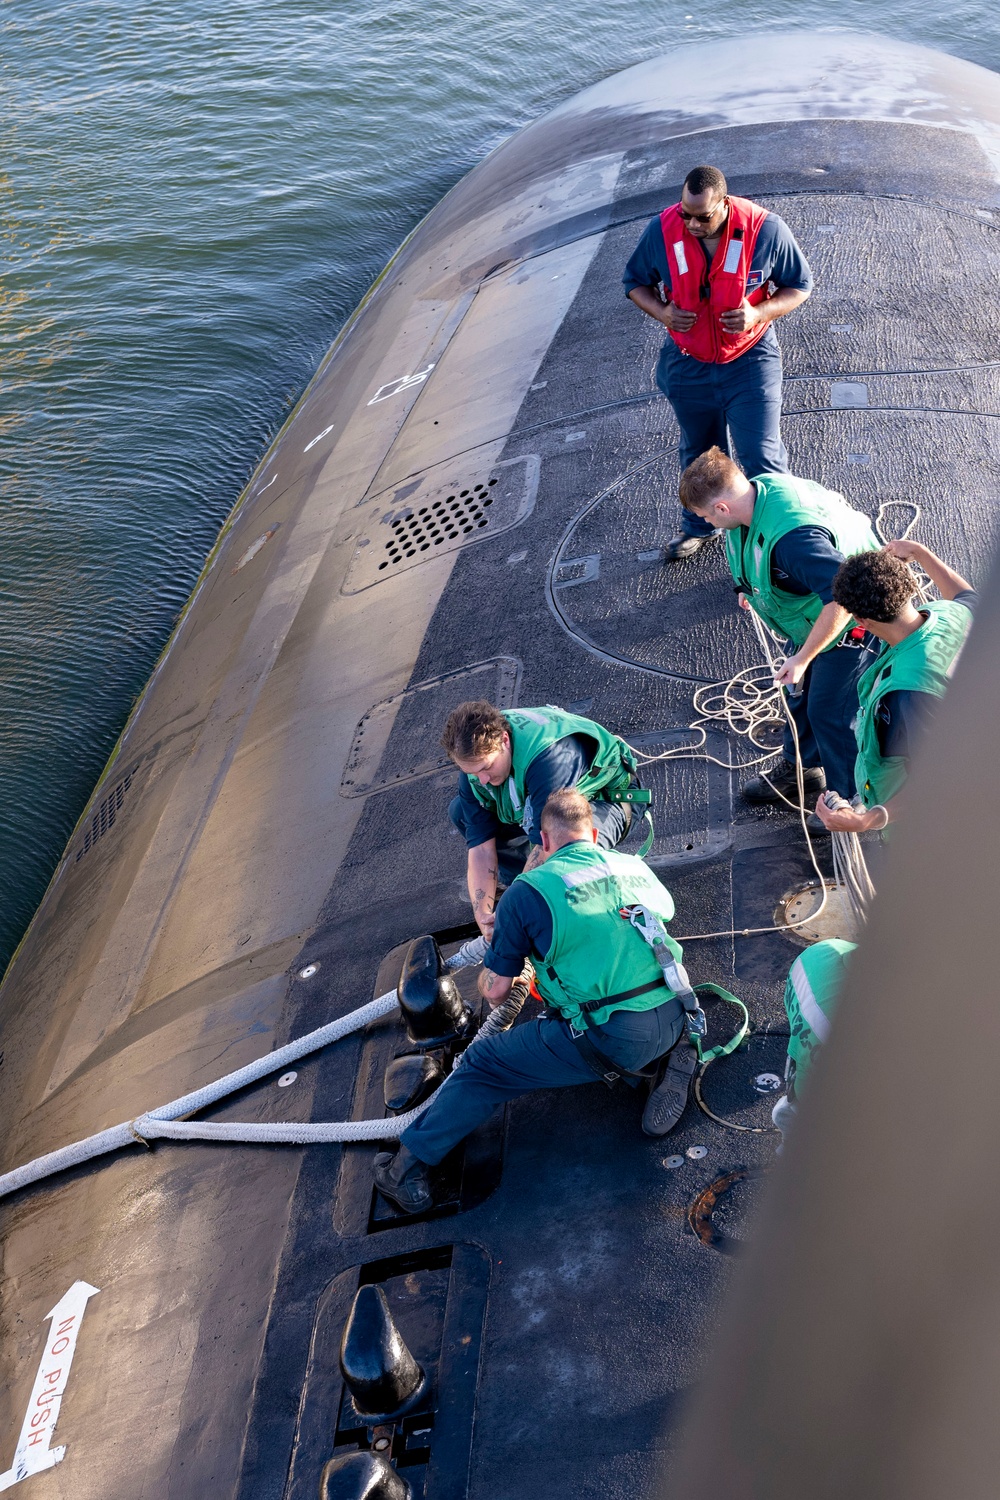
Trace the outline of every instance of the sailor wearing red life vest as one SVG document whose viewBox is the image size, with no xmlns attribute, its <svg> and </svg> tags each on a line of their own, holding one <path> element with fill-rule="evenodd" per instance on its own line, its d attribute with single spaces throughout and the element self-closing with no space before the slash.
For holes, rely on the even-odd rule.
<svg viewBox="0 0 1000 1500">
<path fill-rule="evenodd" d="M 738 459 L 747 475 L 788 472 L 787 454 L 780 436 L 781 354 L 772 323 L 804 302 L 813 287 L 810 268 L 786 223 L 776 215 L 748 200 L 728 194 L 725 176 L 716 167 L 699 166 L 687 174 L 680 200 L 651 221 L 627 265 L 623 281 L 630 300 L 669 331 L 657 365 L 656 383 L 671 402 L 681 430 L 680 463 L 682 471 L 702 453 L 715 446 Z M 700 517 L 684 512 L 680 532 L 667 544 L 666 557 L 672 561 L 691 556 L 714 531 Z"/>
</svg>

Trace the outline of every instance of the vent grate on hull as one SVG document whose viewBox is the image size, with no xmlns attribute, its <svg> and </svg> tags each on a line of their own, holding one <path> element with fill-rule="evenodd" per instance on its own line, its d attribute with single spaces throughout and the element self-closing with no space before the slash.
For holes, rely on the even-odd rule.
<svg viewBox="0 0 1000 1500">
<path fill-rule="evenodd" d="M 494 503 L 490 490 L 499 483 L 495 474 L 487 481 L 448 495 L 390 521 L 392 535 L 384 543 L 385 556 L 378 564 L 379 572 L 397 566 L 406 558 L 440 547 L 449 540 L 458 540 L 488 526 L 490 518 L 486 510 Z"/>
<path fill-rule="evenodd" d="M 76 854 L 76 862 L 86 855 L 98 840 L 111 830 L 123 805 L 125 797 L 131 786 L 134 772 L 129 772 L 101 801 L 93 815 L 87 821 L 83 842 Z"/>
<path fill-rule="evenodd" d="M 541 460 L 535 453 L 493 462 L 499 446 L 492 443 L 480 458 L 466 454 L 418 474 L 367 502 L 369 508 L 349 566 L 342 592 L 352 594 L 394 577 L 408 569 L 515 526 L 529 514 L 535 502 Z"/>
</svg>

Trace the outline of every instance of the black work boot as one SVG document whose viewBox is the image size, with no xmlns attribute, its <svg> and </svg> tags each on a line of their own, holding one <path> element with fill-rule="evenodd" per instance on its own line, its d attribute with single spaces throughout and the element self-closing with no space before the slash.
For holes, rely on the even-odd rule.
<svg viewBox="0 0 1000 1500">
<path fill-rule="evenodd" d="M 697 1054 L 694 1047 L 686 1037 L 682 1037 L 667 1054 L 662 1072 L 647 1101 L 642 1118 L 642 1129 L 648 1136 L 659 1137 L 668 1134 L 679 1122 L 686 1107 L 691 1080 L 697 1066 Z"/>
<path fill-rule="evenodd" d="M 693 556 L 718 533 L 713 532 L 703 536 L 680 533 L 671 538 L 667 543 L 664 549 L 664 562 L 670 562 L 683 560 Z"/>
<path fill-rule="evenodd" d="M 391 1202 L 405 1213 L 418 1213 L 430 1208 L 434 1202 L 427 1175 L 427 1167 L 402 1144 L 396 1153 L 380 1153 L 375 1157 L 374 1178 L 378 1190 Z"/>
<path fill-rule="evenodd" d="M 784 797 L 798 807 L 798 786 L 795 766 L 783 759 L 775 769 L 768 772 L 766 776 L 755 777 L 741 787 L 741 795 L 746 802 L 753 804 L 763 804 L 780 803 Z M 803 787 L 806 794 L 823 791 L 826 786 L 825 775 L 821 767 L 803 768 Z"/>
</svg>

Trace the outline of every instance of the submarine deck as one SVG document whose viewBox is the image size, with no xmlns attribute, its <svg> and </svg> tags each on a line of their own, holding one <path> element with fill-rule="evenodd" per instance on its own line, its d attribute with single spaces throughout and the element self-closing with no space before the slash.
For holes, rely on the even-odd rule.
<svg viewBox="0 0 1000 1500">
<path fill-rule="evenodd" d="M 812 263 L 817 290 L 778 330 L 785 366 L 783 431 L 793 471 L 818 479 L 873 516 L 885 502 L 921 510 L 916 534 L 978 583 L 997 535 L 1000 399 L 993 290 L 1000 265 L 1000 182 L 981 135 L 942 120 L 821 118 L 720 123 L 602 115 L 596 105 L 586 125 L 607 148 L 559 168 L 560 191 L 529 174 L 516 201 L 517 142 L 488 182 L 497 254 L 454 247 L 464 203 L 458 188 L 403 251 L 260 469 L 105 776 L 3 987 L 3 1169 L 174 1096 L 387 989 L 407 939 L 429 930 L 452 942 L 469 924 L 461 843 L 445 817 L 454 779 L 436 746 L 441 723 L 454 703 L 483 695 L 506 707 L 551 702 L 590 715 L 651 752 L 684 742 L 694 691 L 758 660 L 753 636 L 738 618 L 718 544 L 673 568 L 659 554 L 675 523 L 677 427 L 650 376 L 663 335 L 624 299 L 620 272 L 648 216 L 672 200 L 696 160 L 720 163 L 734 190 L 783 215 Z M 32 1480 L 38 1495 L 147 1496 L 315 1497 L 323 1461 L 365 1439 L 342 1391 L 335 1351 L 358 1283 L 383 1285 L 405 1338 L 432 1375 L 432 1397 L 391 1435 L 393 1455 L 417 1497 L 632 1497 L 668 1467 L 685 1395 L 699 1379 L 721 1296 L 775 1156 L 762 1075 L 783 1072 L 783 983 L 797 947 L 777 933 L 688 942 L 691 977 L 731 987 L 751 1009 L 749 1045 L 705 1074 L 704 1100 L 725 1126 L 691 1104 L 674 1135 L 655 1143 L 639 1133 L 640 1098 L 596 1085 L 519 1099 L 473 1136 L 441 1172 L 441 1207 L 408 1221 L 372 1193 L 372 1146 L 294 1149 L 168 1145 L 102 1162 L 26 1193 L 5 1207 L 0 1443 L 12 1447 L 32 1387 L 43 1315 L 76 1276 L 97 1287 L 58 1426 L 66 1463 Z M 812 870 L 792 814 L 740 806 L 733 776 L 707 762 L 676 760 L 651 768 L 657 835 L 650 861 L 676 898 L 678 937 L 769 924 L 780 897 Z M 269 1080 L 210 1113 L 219 1119 L 359 1118 L 382 1113 L 381 1076 L 407 1039 L 392 1017 L 299 1065 L 288 1088 Z M 540 140 L 568 153 L 581 123 L 564 110 Z M 831 72 L 847 45 L 825 37 Z"/>
</svg>

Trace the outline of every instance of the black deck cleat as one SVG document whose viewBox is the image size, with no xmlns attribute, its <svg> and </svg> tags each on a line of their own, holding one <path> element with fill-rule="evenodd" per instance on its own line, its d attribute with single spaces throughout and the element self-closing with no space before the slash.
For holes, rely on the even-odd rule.
<svg viewBox="0 0 1000 1500">
<path fill-rule="evenodd" d="M 410 1486 L 382 1455 L 366 1451 L 356 1451 L 332 1459 L 324 1466 L 319 1489 L 319 1500 L 410 1500 L 412 1493 Z"/>
<path fill-rule="evenodd" d="M 426 935 L 413 940 L 406 955 L 397 989 L 399 1004 L 411 1042 L 418 1047 L 430 1047 L 450 1040 L 466 1029 L 470 1018 L 454 979 L 448 971 L 436 942 L 432 936 Z"/>
<path fill-rule="evenodd" d="M 341 1372 L 359 1414 L 372 1420 L 390 1418 L 405 1409 L 423 1387 L 424 1373 L 406 1346 L 392 1317 L 383 1291 L 376 1285 L 363 1285 L 358 1290 L 342 1336 L 340 1355 Z"/>
<path fill-rule="evenodd" d="M 440 1058 L 429 1052 L 405 1054 L 394 1059 L 387 1068 L 384 1076 L 383 1093 L 386 1107 L 393 1112 L 403 1112 L 415 1107 L 429 1097 L 444 1080 L 446 1074 Z"/>
</svg>

